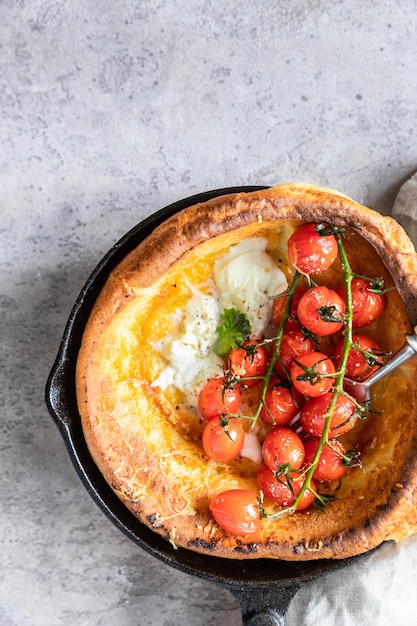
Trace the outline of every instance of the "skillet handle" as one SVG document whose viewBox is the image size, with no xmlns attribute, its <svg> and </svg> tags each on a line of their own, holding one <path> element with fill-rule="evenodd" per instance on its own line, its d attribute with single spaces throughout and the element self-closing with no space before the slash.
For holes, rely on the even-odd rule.
<svg viewBox="0 0 417 626">
<path fill-rule="evenodd" d="M 58 355 L 48 379 L 45 392 L 46 403 L 49 411 L 59 429 L 62 433 L 66 432 L 67 427 L 70 419 L 70 411 L 68 407 L 68 398 L 66 393 L 65 380 L 65 374 L 64 359 L 62 355 Z"/>
<path fill-rule="evenodd" d="M 243 626 L 284 626 L 285 622 L 285 616 L 290 604 L 300 585 L 296 584 L 290 584 L 286 585 L 278 585 L 275 587 L 260 588 L 255 591 L 246 589 L 231 589 L 232 593 L 237 600 L 240 606 L 242 614 Z"/>
</svg>

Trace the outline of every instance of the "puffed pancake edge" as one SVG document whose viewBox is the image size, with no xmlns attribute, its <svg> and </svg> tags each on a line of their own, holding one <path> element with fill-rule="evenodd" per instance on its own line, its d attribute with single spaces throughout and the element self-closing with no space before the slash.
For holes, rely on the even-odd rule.
<svg viewBox="0 0 417 626">
<path fill-rule="evenodd" d="M 277 558 L 287 560 L 308 560 L 322 558 L 345 558 L 368 551 L 386 540 L 400 541 L 417 531 L 417 365 L 415 357 L 409 362 L 403 389 L 398 392 L 409 415 L 404 420 L 403 443 L 399 444 L 401 467 L 396 466 L 392 461 L 383 479 L 376 478 L 371 481 L 371 489 L 364 503 L 352 496 L 350 504 L 337 503 L 337 514 L 315 513 L 282 518 L 275 523 L 277 530 L 272 530 L 272 521 L 265 528 L 251 536 L 235 537 L 227 534 L 211 519 L 204 497 L 198 504 L 186 505 L 181 495 L 181 478 L 176 482 L 176 476 L 161 476 L 158 457 L 148 448 L 146 437 L 137 430 L 136 416 L 124 415 L 123 420 L 107 418 L 111 410 L 101 410 L 108 400 L 105 385 L 98 381 L 102 373 L 103 338 L 112 324 L 141 292 L 145 293 L 189 252 L 207 240 L 252 224 L 293 221 L 323 221 L 355 231 L 375 250 L 390 274 L 405 305 L 409 328 L 417 324 L 417 256 L 409 237 L 397 222 L 370 209 L 333 190 L 305 184 L 291 183 L 260 191 L 222 196 L 183 210 L 165 221 L 119 264 L 109 277 L 96 302 L 84 332 L 76 370 L 77 399 L 85 437 L 90 453 L 102 474 L 120 498 L 139 520 L 169 540 L 173 545 L 216 556 L 236 559 L 259 558 Z M 158 414 L 169 419 L 170 408 L 163 395 L 148 385 L 144 388 L 139 384 L 137 392 L 147 395 L 140 400 L 149 408 L 156 407 Z M 202 454 L 198 462 L 207 463 Z"/>
</svg>

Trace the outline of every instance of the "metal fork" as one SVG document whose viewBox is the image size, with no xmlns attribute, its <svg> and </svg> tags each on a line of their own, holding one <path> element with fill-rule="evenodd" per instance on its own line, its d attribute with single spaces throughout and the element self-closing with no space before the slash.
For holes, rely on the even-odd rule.
<svg viewBox="0 0 417 626">
<path fill-rule="evenodd" d="M 414 329 L 414 334 L 406 334 L 406 343 L 385 365 L 381 367 L 364 382 L 360 382 L 347 378 L 344 379 L 343 386 L 345 391 L 360 403 L 367 401 L 371 399 L 371 386 L 376 382 L 388 374 L 402 364 L 408 360 L 417 353 L 417 325 Z"/>
</svg>

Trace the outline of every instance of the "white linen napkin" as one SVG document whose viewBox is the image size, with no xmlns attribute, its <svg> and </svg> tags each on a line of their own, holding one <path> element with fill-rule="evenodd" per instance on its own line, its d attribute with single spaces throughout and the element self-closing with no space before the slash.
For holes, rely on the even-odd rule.
<svg viewBox="0 0 417 626">
<path fill-rule="evenodd" d="M 417 248 L 417 173 L 415 173 L 401 188 L 396 197 L 392 210 L 392 215 L 404 228 Z"/>
</svg>

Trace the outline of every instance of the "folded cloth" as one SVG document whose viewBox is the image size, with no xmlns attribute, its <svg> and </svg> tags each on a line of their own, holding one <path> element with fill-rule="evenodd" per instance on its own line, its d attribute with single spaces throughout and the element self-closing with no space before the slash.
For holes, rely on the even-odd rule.
<svg viewBox="0 0 417 626">
<path fill-rule="evenodd" d="M 417 534 L 398 544 L 389 542 L 345 568 L 302 586 L 291 603 L 285 621 L 285 626 L 397 626 L 417 626 L 417 594 L 415 594 L 415 582 L 417 578 Z M 417 172 L 401 188 L 395 200 L 391 214 L 405 229 L 417 248 Z"/>
<path fill-rule="evenodd" d="M 394 202 L 391 215 L 404 227 L 410 237 L 413 241 L 415 246 L 417 247 L 417 173 L 415 173 L 400 189 Z"/>
<path fill-rule="evenodd" d="M 388 542 L 347 567 L 325 576 L 315 581 L 302 585 L 290 605 L 285 622 L 286 626 L 417 626 L 417 597 L 414 589 L 417 576 L 417 536 L 413 536 L 398 544 Z"/>
</svg>

